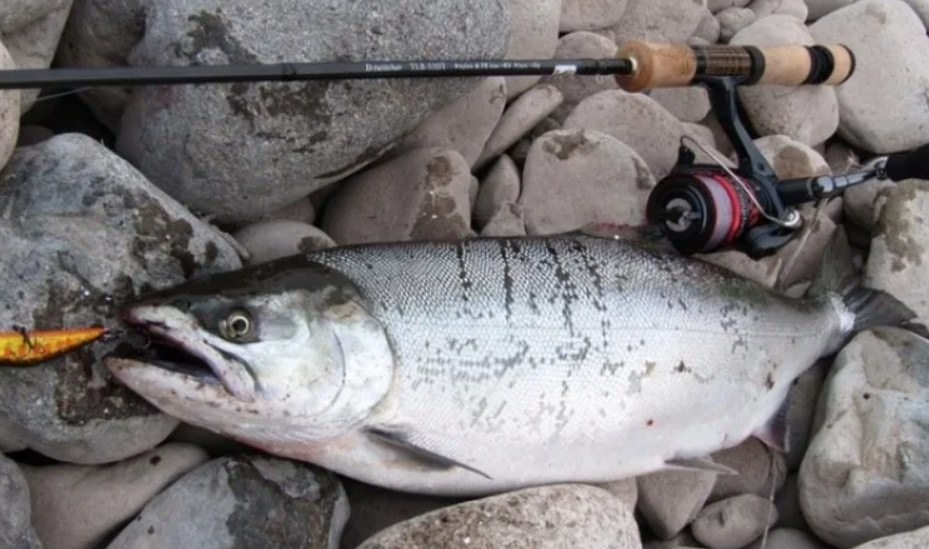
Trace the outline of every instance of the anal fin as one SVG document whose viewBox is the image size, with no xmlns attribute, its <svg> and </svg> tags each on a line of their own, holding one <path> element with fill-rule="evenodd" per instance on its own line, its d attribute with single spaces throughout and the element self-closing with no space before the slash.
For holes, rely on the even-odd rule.
<svg viewBox="0 0 929 549">
<path fill-rule="evenodd" d="M 364 431 L 369 435 L 380 441 L 385 443 L 408 454 L 420 463 L 436 469 L 446 469 L 457 467 L 470 471 L 491 480 L 489 475 L 473 467 L 444 455 L 439 451 L 428 448 L 435 445 L 429 444 L 425 437 L 417 433 L 415 442 L 412 434 L 402 429 L 394 429 L 369 427 Z"/>
<path fill-rule="evenodd" d="M 789 396 L 782 403 L 778 410 L 764 426 L 752 435 L 757 438 L 768 447 L 779 452 L 786 453 L 789 451 L 789 422 L 788 417 L 790 402 Z"/>
<path fill-rule="evenodd" d="M 712 472 L 725 475 L 739 475 L 740 473 L 733 469 L 704 458 L 702 459 L 699 458 L 695 459 L 676 459 L 670 460 L 665 463 L 666 469 L 683 470 L 706 472 Z"/>
</svg>

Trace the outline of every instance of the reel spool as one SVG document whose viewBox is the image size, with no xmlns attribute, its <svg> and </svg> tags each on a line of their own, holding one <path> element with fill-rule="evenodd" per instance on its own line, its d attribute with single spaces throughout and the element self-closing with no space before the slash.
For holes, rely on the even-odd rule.
<svg viewBox="0 0 929 549">
<path fill-rule="evenodd" d="M 658 223 L 664 228 L 666 234 L 682 253 L 690 254 L 713 250 L 733 244 L 746 229 L 756 224 L 760 217 L 760 211 L 749 198 L 744 185 L 734 183 L 727 174 L 718 170 L 704 169 L 672 174 L 662 180 L 649 197 L 647 209 L 654 213 L 650 223 Z"/>
</svg>

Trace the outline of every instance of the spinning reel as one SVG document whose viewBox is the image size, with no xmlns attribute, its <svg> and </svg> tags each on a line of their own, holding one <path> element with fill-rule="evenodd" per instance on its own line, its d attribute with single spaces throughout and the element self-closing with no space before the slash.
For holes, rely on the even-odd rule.
<svg viewBox="0 0 929 549">
<path fill-rule="evenodd" d="M 908 152 L 892 154 L 872 169 L 844 174 L 785 180 L 778 180 L 773 169 L 755 145 L 739 114 L 736 76 L 701 78 L 708 92 L 712 108 L 737 154 L 738 166 L 731 169 L 715 154 L 692 139 L 697 148 L 715 160 L 717 164 L 696 164 L 694 152 L 682 140 L 676 165 L 654 188 L 647 203 L 647 216 L 650 224 L 655 224 L 678 251 L 685 254 L 706 253 L 734 246 L 756 260 L 774 253 L 789 242 L 803 226 L 803 219 L 795 206 L 831 197 L 854 185 L 876 178 L 897 181 L 911 177 L 929 178 L 929 144 Z"/>
</svg>

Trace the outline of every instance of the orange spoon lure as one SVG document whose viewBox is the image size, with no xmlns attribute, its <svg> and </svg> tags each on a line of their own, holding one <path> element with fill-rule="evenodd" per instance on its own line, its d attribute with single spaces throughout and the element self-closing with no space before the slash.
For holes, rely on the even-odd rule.
<svg viewBox="0 0 929 549">
<path fill-rule="evenodd" d="M 47 361 L 78 349 L 104 336 L 108 332 L 105 328 L 97 326 L 71 329 L 45 330 L 28 331 L 21 327 L 16 327 L 10 332 L 0 332 L 0 365 L 17 366 L 28 366 Z"/>
</svg>

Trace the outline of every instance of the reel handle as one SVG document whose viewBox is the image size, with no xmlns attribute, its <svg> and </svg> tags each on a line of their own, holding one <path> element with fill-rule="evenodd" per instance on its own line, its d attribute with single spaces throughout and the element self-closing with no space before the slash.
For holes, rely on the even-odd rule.
<svg viewBox="0 0 929 549">
<path fill-rule="evenodd" d="M 800 44 L 759 46 L 720 45 L 698 46 L 630 40 L 617 50 L 616 57 L 632 60 L 634 69 L 630 74 L 614 76 L 618 86 L 628 92 L 638 92 L 646 89 L 690 86 L 696 84 L 703 77 L 726 76 L 741 77 L 740 85 L 772 84 L 785 86 L 814 85 L 837 85 L 846 81 L 855 71 L 855 56 L 849 48 L 841 44 L 808 46 Z"/>
</svg>

